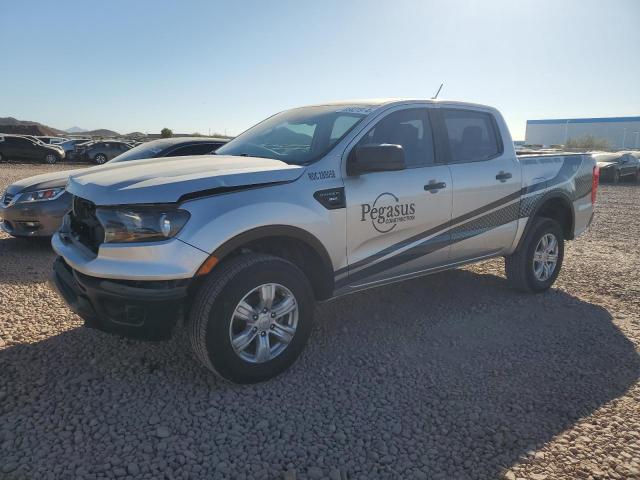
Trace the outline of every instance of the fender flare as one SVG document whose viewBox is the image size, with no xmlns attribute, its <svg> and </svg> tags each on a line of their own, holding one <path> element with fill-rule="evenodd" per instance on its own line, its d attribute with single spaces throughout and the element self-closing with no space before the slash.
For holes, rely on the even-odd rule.
<svg viewBox="0 0 640 480">
<path fill-rule="evenodd" d="M 518 243 L 518 248 L 529 233 L 532 224 L 531 219 L 539 215 L 540 210 L 550 201 L 555 200 L 559 200 L 568 207 L 570 214 L 570 225 L 569 234 L 566 239 L 571 240 L 574 238 L 575 224 L 575 214 L 572 197 L 565 192 L 557 190 L 555 191 L 548 192 L 541 197 L 536 204 L 529 215 L 527 223 Z M 564 226 L 561 226 L 564 231 Z"/>
<path fill-rule="evenodd" d="M 318 255 L 323 265 L 324 275 L 322 275 L 323 285 L 327 289 L 326 293 L 330 296 L 334 289 L 334 270 L 332 261 L 326 249 L 320 240 L 314 235 L 303 229 L 289 225 L 268 225 L 254 228 L 241 233 L 231 238 L 215 249 L 211 255 L 221 261 L 228 255 L 235 250 L 245 245 L 254 241 L 271 237 L 287 237 L 301 241 L 314 250 Z"/>
</svg>

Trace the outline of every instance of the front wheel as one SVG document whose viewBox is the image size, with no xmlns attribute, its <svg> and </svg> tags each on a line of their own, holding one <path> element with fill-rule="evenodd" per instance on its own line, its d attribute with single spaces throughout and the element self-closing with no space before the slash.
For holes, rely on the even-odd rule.
<svg viewBox="0 0 640 480">
<path fill-rule="evenodd" d="M 107 162 L 107 158 L 106 155 L 99 153 L 101 154 L 97 154 L 94 158 L 95 163 L 99 165 L 101 165 Z"/>
<path fill-rule="evenodd" d="M 49 153 L 45 155 L 44 160 L 45 163 L 51 165 L 55 164 L 58 160 L 58 158 L 55 154 L 51 153 Z"/>
<path fill-rule="evenodd" d="M 281 373 L 294 363 L 306 344 L 312 329 L 314 304 L 313 293 L 308 280 L 302 271 L 292 263 L 277 257 L 259 254 L 242 254 L 218 266 L 197 292 L 190 315 L 189 336 L 191 345 L 197 359 L 206 367 L 224 379 L 238 383 L 254 383 L 267 380 Z"/>
<path fill-rule="evenodd" d="M 505 267 L 507 278 L 515 289 L 525 292 L 538 293 L 548 290 L 556 280 L 562 266 L 564 251 L 564 241 L 562 229 L 556 221 L 545 218 L 534 218 L 530 229 L 516 251 L 511 255 L 505 258 Z"/>
</svg>

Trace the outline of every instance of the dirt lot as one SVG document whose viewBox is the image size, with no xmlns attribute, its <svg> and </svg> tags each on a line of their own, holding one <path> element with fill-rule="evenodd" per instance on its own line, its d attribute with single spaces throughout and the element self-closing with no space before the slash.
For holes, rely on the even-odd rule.
<svg viewBox="0 0 640 480">
<path fill-rule="evenodd" d="M 44 283 L 54 256 L 47 242 L 18 240 L 0 235 L 0 478 L 157 478 L 176 479 L 199 478 L 326 478 L 507 479 L 640 478 L 640 193 L 640 185 L 601 186 L 597 216 L 588 234 L 568 245 L 564 268 L 554 290 L 536 297 L 513 292 L 505 283 L 502 259 L 347 297 L 318 307 L 316 328 L 304 355 L 290 371 L 265 385 L 233 386 L 213 378 L 193 360 L 182 339 L 160 344 L 140 343 L 86 329 Z M 0 189 L 18 179 L 53 167 L 0 165 Z"/>
</svg>

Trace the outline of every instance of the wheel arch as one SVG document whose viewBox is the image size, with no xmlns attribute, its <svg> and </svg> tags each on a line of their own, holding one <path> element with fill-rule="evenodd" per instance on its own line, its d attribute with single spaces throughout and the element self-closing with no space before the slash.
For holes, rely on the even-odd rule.
<svg viewBox="0 0 640 480">
<path fill-rule="evenodd" d="M 215 250 L 211 256 L 216 258 L 220 262 L 247 251 L 270 254 L 284 258 L 292 262 L 302 270 L 310 281 L 316 299 L 321 300 L 328 299 L 333 295 L 334 287 L 334 270 L 329 254 L 324 246 L 317 237 L 307 231 L 300 228 L 288 225 L 271 225 L 254 228 L 239 234 L 227 241 Z"/>
<path fill-rule="evenodd" d="M 527 226 L 523 234 L 523 239 L 528 233 L 532 224 L 531 219 L 538 217 L 542 217 L 549 218 L 556 221 L 562 228 L 565 240 L 571 240 L 574 238 L 575 224 L 575 214 L 572 200 L 568 194 L 564 192 L 557 191 L 551 192 L 545 195 L 539 200 L 529 216 L 530 220 L 527 222 Z"/>
</svg>

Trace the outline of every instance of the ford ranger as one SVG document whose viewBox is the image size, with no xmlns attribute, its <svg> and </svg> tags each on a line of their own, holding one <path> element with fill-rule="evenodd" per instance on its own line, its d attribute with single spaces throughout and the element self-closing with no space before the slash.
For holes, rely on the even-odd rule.
<svg viewBox="0 0 640 480">
<path fill-rule="evenodd" d="M 178 325 L 187 329 L 194 354 L 204 366 L 229 381 L 248 383 L 267 380 L 294 363 L 310 336 L 315 302 L 499 256 L 505 257 L 506 279 L 523 292 L 544 292 L 555 282 L 563 261 L 564 243 L 585 231 L 592 220 L 599 172 L 591 155 L 573 154 L 517 156 L 505 121 L 495 108 L 468 103 L 416 100 L 376 100 L 317 105 L 281 112 L 256 125 L 209 156 L 144 160 L 105 165 L 72 175 L 67 186 L 74 206 L 51 241 L 57 254 L 52 281 L 67 303 L 92 327 L 126 336 L 156 340 L 168 338 Z"/>
</svg>

